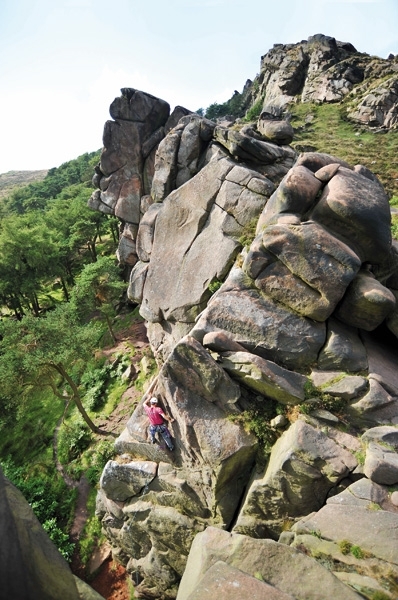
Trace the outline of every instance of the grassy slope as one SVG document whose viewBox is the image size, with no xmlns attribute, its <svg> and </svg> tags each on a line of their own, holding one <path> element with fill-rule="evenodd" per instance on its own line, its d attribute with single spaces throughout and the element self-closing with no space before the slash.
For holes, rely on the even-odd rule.
<svg viewBox="0 0 398 600">
<path fill-rule="evenodd" d="M 292 114 L 291 123 L 296 132 L 292 146 L 312 146 L 316 151 L 331 154 L 347 161 L 350 165 L 363 164 L 378 176 L 390 197 L 398 195 L 398 131 L 392 131 L 385 133 L 374 133 L 347 121 L 344 117 L 341 106 L 337 104 L 324 104 L 320 105 L 308 104 L 297 104 L 289 108 Z"/>
</svg>

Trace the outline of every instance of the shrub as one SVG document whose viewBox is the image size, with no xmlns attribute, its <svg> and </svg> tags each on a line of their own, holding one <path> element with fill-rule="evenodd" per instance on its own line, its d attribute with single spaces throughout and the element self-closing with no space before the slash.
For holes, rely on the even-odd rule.
<svg viewBox="0 0 398 600">
<path fill-rule="evenodd" d="M 261 114 L 263 106 L 263 101 L 264 100 L 260 99 L 256 101 L 254 105 L 249 108 L 244 118 L 244 121 L 248 122 L 253 121 L 257 121 Z"/>
<path fill-rule="evenodd" d="M 107 462 L 114 456 L 115 451 L 113 441 L 103 440 L 97 444 L 92 452 L 87 457 L 90 463 L 90 465 L 85 474 L 89 482 L 93 487 L 97 486 L 102 472 Z"/>
<path fill-rule="evenodd" d="M 362 559 L 365 558 L 366 554 L 358 545 L 353 545 L 350 550 L 350 552 L 354 557 L 358 559 Z"/>
<path fill-rule="evenodd" d="M 270 422 L 278 413 L 277 407 L 279 406 L 276 401 L 266 398 L 262 398 L 260 402 L 256 402 L 254 406 L 242 412 L 238 415 L 232 415 L 228 418 L 236 423 L 240 423 L 246 430 L 255 435 L 259 442 L 261 448 L 267 453 L 270 451 L 278 436 L 274 429 L 270 426 Z"/>
<path fill-rule="evenodd" d="M 91 434 L 87 426 L 80 420 L 76 420 L 76 421 L 66 424 L 66 422 L 60 430 L 58 438 L 58 455 L 59 461 L 63 464 L 67 464 L 80 455 L 82 451 L 86 449 L 89 445 L 91 440 Z"/>
<path fill-rule="evenodd" d="M 75 545 L 74 543 L 70 542 L 68 534 L 64 533 L 57 524 L 56 518 L 52 518 L 47 520 L 42 524 L 43 528 L 47 533 L 50 538 L 67 561 L 71 562 Z"/>
<path fill-rule="evenodd" d="M 221 286 L 223 282 L 217 279 L 216 279 L 210 283 L 208 287 L 209 291 L 213 294 L 220 289 Z"/>
<path fill-rule="evenodd" d="M 347 540 L 342 540 L 339 544 L 340 551 L 345 555 L 349 554 L 351 549 L 351 543 Z"/>
<path fill-rule="evenodd" d="M 105 391 L 110 378 L 112 375 L 112 366 L 108 364 L 100 368 L 91 369 L 85 372 L 81 379 L 81 385 L 86 389 L 85 400 L 85 406 L 90 410 L 94 411 L 99 409 L 105 404 Z"/>
</svg>

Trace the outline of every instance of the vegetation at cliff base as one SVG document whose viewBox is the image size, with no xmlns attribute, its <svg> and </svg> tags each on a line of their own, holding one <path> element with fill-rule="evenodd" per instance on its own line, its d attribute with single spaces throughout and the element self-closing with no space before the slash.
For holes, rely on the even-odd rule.
<svg viewBox="0 0 398 600">
<path fill-rule="evenodd" d="M 73 520 L 76 488 L 65 483 L 64 474 L 76 481 L 86 472 L 91 485 L 96 486 L 105 463 L 113 455 L 113 437 L 97 436 L 107 431 L 96 424 L 101 413 L 112 410 L 126 388 L 121 376 L 125 363 L 120 359 L 117 365 L 106 365 L 96 352 L 106 343 L 113 342 L 116 334 L 114 322 L 126 284 L 115 257 L 118 238 L 118 228 L 116 218 L 88 209 L 87 202 L 92 192 L 91 177 L 100 153 L 86 154 L 55 169 L 50 169 L 44 179 L 14 190 L 0 201 L 0 373 L 2 384 L 0 392 L 0 461 L 5 474 L 23 493 L 45 529 L 68 561 L 72 558 L 73 547 L 68 533 Z"/>
</svg>

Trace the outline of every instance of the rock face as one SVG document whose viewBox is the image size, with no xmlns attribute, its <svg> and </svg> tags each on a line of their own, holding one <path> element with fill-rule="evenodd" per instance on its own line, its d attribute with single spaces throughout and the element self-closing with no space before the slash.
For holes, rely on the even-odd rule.
<svg viewBox="0 0 398 600">
<path fill-rule="evenodd" d="M 298 99 L 302 102 L 339 102 L 345 99 L 350 99 L 348 117 L 359 124 L 374 128 L 394 128 L 398 122 L 398 65 L 397 56 L 384 59 L 358 52 L 352 44 L 340 42 L 329 36 L 318 34 L 296 44 L 275 44 L 272 49 L 262 57 L 260 74 L 256 77 L 250 89 L 252 103 L 261 100 L 263 104 L 263 112 L 267 115 L 278 117 L 288 104 Z"/>
<path fill-rule="evenodd" d="M 0 563 L 1 597 L 18 599 L 35 600 L 39 598 L 45 600 L 58 600 L 62 598 L 66 600 L 100 600 L 102 597 L 86 584 L 73 576 L 68 564 L 43 529 L 23 495 L 6 479 L 0 468 L 0 505 L 1 513 L 0 532 L 1 538 L 0 553 L 1 559 Z"/>
<path fill-rule="evenodd" d="M 361 82 L 366 87 L 370 57 L 358 54 L 352 46 L 319 35 L 299 44 L 275 47 L 262 59 L 261 90 L 267 100 L 257 125 L 228 128 L 178 107 L 170 117 L 166 103 L 135 90 L 126 89 L 110 108 L 115 121 L 106 126 L 97 190 L 89 203 L 122 219 L 123 233 L 118 253 L 131 268 L 128 296 L 140 306 L 159 371 L 148 392 L 157 394 L 165 411 L 175 420 L 169 427 L 176 447 L 173 453 L 149 443 L 143 399 L 114 445 L 118 456 L 104 468 L 96 508 L 115 554 L 131 574 L 137 597 L 150 599 L 205 598 L 228 589 L 232 580 L 252 591 L 253 598 L 358 598 L 357 589 L 373 589 L 394 598 L 396 583 L 384 573 L 395 572 L 395 554 L 388 544 L 382 552 L 382 533 L 395 526 L 396 511 L 387 486 L 398 486 L 398 402 L 396 309 L 398 256 L 391 238 L 389 201 L 377 177 L 363 165 L 350 165 L 332 155 L 308 152 L 298 156 L 289 145 L 292 131 L 275 110 L 299 93 L 303 99 L 336 101 Z M 368 553 L 370 541 L 357 523 L 362 519 L 372 531 L 376 549 L 366 572 L 347 573 L 348 558 L 339 545 L 343 541 Z M 331 572 L 317 563 L 318 553 L 333 556 Z M 313 527 L 329 550 L 319 549 L 307 531 Z M 380 511 L 364 516 L 374 498 L 381 498 Z M 379 63 L 383 75 L 395 70 L 395 61 Z M 354 508 L 347 499 L 355 496 Z"/>
</svg>

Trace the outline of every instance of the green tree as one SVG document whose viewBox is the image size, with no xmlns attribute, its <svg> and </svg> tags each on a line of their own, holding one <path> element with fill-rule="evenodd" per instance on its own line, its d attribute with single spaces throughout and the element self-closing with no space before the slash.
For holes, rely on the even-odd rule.
<svg viewBox="0 0 398 600">
<path fill-rule="evenodd" d="M 96 426 L 87 413 L 83 405 L 76 377 L 80 367 L 81 372 L 97 346 L 102 332 L 99 322 L 90 322 L 83 325 L 78 322 L 76 313 L 71 305 L 63 304 L 39 318 L 28 315 L 18 322 L 11 319 L 4 319 L 0 323 L 0 373 L 3 379 L 4 389 L 8 396 L 15 399 L 15 395 L 20 393 L 21 386 L 32 387 L 50 386 L 55 396 L 63 401 L 73 401 L 88 426 L 95 433 L 108 435 Z M 17 364 L 20 387 L 15 385 L 15 368 Z"/>
<path fill-rule="evenodd" d="M 83 183 L 87 188 L 91 186 L 91 180 L 95 164 L 99 162 L 100 151 L 90 153 L 86 153 L 73 160 L 66 162 L 59 167 L 50 169 L 43 181 L 33 183 L 13 191 L 4 201 L 4 209 L 6 214 L 14 213 L 21 214 L 31 210 L 45 210 L 51 200 L 56 198 L 62 191 L 65 188 L 72 185 Z"/>
<path fill-rule="evenodd" d="M 54 276 L 53 268 L 57 261 L 58 248 L 54 240 L 53 232 L 48 229 L 40 213 L 33 212 L 18 216 L 10 216 L 1 222 L 0 237 L 0 297 L 5 305 L 12 309 L 19 319 L 24 312 L 24 307 L 30 310 L 37 316 L 40 310 L 39 299 L 38 297 L 44 282 L 50 277 Z"/>
<path fill-rule="evenodd" d="M 112 320 L 116 313 L 116 307 L 122 293 L 126 289 L 126 285 L 122 280 L 114 257 L 101 257 L 94 263 L 86 265 L 81 272 L 76 280 L 76 284 L 71 295 L 71 304 L 85 322 L 94 311 L 99 311 L 105 319 L 110 334 L 115 343 L 117 340 L 112 325 Z"/>
</svg>

